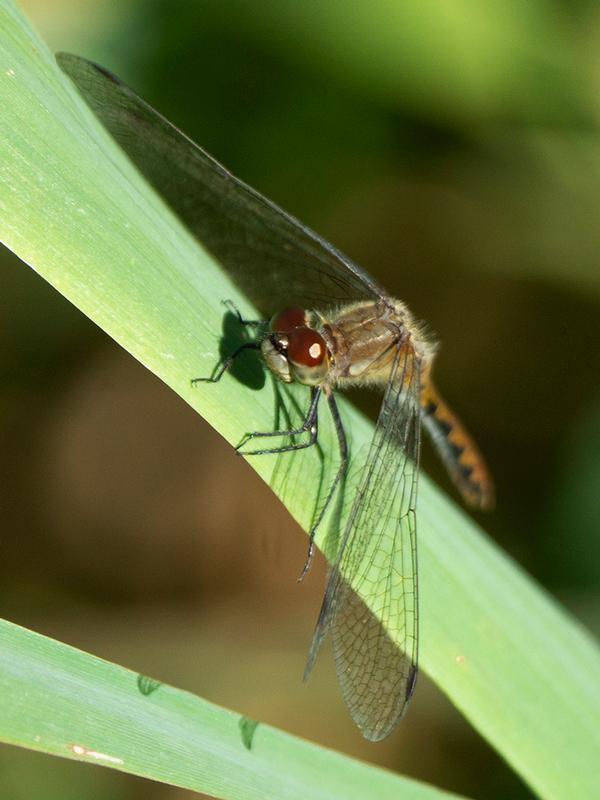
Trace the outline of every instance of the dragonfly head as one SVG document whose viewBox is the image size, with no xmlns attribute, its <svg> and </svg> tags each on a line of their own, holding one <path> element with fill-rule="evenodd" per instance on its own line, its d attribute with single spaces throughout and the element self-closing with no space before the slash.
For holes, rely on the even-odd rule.
<svg viewBox="0 0 600 800">
<path fill-rule="evenodd" d="M 306 312 L 300 308 L 295 307 L 287 309 L 273 317 L 270 324 L 270 331 L 261 344 L 261 352 L 267 366 L 282 382 L 289 383 L 295 381 L 312 386 L 322 383 L 326 377 L 329 369 L 329 354 L 325 341 L 319 332 L 307 324 L 308 320 Z"/>
</svg>

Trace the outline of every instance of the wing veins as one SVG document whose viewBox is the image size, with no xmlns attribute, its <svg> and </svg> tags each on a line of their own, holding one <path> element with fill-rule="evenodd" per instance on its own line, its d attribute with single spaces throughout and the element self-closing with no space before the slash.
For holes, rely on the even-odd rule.
<svg viewBox="0 0 600 800">
<path fill-rule="evenodd" d="M 309 228 L 236 177 L 117 78 L 99 66 L 73 55 L 59 53 L 58 63 L 73 81 L 94 113 L 142 174 L 201 243 L 216 258 L 261 311 L 271 313 L 275 308 L 297 303 L 311 307 L 317 300 L 326 308 L 343 301 L 371 298 L 387 299 L 385 294 L 372 278 L 350 259 Z"/>
<path fill-rule="evenodd" d="M 335 563 L 331 570 L 323 604 L 310 650 L 306 675 L 312 667 L 321 644 L 330 629 L 332 633 L 339 682 L 350 712 L 366 737 L 375 740 L 385 737 L 399 721 L 412 691 L 416 672 L 417 598 L 415 515 L 419 445 L 419 376 L 416 356 L 409 348 L 399 348 L 384 397 L 382 407 Z M 380 594 L 367 606 L 359 594 L 365 587 Z M 381 517 L 379 508 L 383 503 L 386 513 Z M 403 575 L 396 574 L 399 566 Z"/>
</svg>

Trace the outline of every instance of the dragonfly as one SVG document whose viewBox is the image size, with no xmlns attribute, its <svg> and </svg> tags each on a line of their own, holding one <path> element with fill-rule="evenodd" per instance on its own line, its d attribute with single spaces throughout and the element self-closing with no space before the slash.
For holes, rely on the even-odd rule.
<svg viewBox="0 0 600 800">
<path fill-rule="evenodd" d="M 296 429 L 248 433 L 243 442 L 284 437 L 292 444 L 241 451 L 250 456 L 292 451 L 312 446 L 318 441 L 318 408 L 324 397 L 333 419 L 339 447 L 339 466 L 322 511 L 310 532 L 309 564 L 316 530 L 335 491 L 348 473 L 349 454 L 347 438 L 335 399 L 337 390 L 358 385 L 383 389 L 383 399 L 368 452 L 360 471 L 327 580 L 324 598 L 309 653 L 305 676 L 311 671 L 325 636 L 331 636 L 338 680 L 349 711 L 366 740 L 379 741 L 391 733 L 402 718 L 415 687 L 418 667 L 418 585 L 416 535 L 416 510 L 421 428 L 428 432 L 460 494 L 468 505 L 486 510 L 494 504 L 494 486 L 485 462 L 467 431 L 439 394 L 431 377 L 436 348 L 404 303 L 390 296 L 377 281 L 334 246 L 232 174 L 107 69 L 75 55 L 60 53 L 56 59 L 89 106 L 141 173 L 265 317 L 258 321 L 238 320 L 256 329 L 257 337 L 231 354 L 208 380 L 220 380 L 241 349 L 256 348 L 275 378 L 287 384 L 297 382 L 310 388 L 310 399 L 305 419 Z"/>
</svg>

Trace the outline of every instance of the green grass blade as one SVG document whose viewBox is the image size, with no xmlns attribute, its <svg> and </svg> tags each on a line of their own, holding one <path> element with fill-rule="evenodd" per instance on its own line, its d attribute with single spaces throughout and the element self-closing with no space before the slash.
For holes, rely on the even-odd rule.
<svg viewBox="0 0 600 800">
<path fill-rule="evenodd" d="M 272 797 L 282 800 L 330 800 L 367 798 L 429 800 L 458 797 L 342 755 L 245 718 L 207 702 L 191 694 L 144 678 L 130 671 L 0 619 L 0 684 L 2 716 L 1 733 L 2 740 L 57 755 L 106 766 L 223 798 L 250 800 Z"/>
<path fill-rule="evenodd" d="M 217 385 L 190 389 L 189 377 L 209 373 L 217 358 L 224 297 L 249 310 L 243 298 L 157 199 L 95 121 L 42 44 L 35 38 L 11 3 L 0 2 L 0 239 L 203 415 L 228 441 L 237 442 L 245 431 L 272 428 L 274 413 L 272 387 L 254 393 L 230 378 Z M 423 478 L 421 483 L 419 521 L 422 640 L 421 664 L 459 709 L 542 797 L 574 799 L 593 796 L 597 785 L 595 760 L 600 749 L 600 703 L 595 678 L 600 672 L 600 655 L 584 631 L 493 545 L 465 514 Z M 283 497 L 293 515 L 306 525 L 312 516 L 320 477 L 311 461 L 294 460 L 294 471 L 301 470 L 302 481 L 278 460 L 262 459 L 251 464 Z M 372 428 L 365 419 L 344 403 L 342 413 L 356 451 L 367 442 Z M 326 452 L 332 431 L 322 430 Z"/>
</svg>

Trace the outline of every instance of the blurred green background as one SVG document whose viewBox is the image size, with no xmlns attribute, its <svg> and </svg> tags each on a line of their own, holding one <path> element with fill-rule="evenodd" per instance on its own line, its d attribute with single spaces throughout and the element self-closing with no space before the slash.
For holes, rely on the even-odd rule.
<svg viewBox="0 0 600 800">
<path fill-rule="evenodd" d="M 128 0 L 117 5 L 109 0 L 30 0 L 21 4 L 50 47 L 83 54 L 107 66 L 241 177 L 333 241 L 412 307 L 441 341 L 436 380 L 483 448 L 497 480 L 498 509 L 480 520 L 490 534 L 587 626 L 598 630 L 600 545 L 600 6 L 590 1 L 346 2 Z M 300 679 L 323 587 L 324 567 L 320 561 L 302 585 L 296 584 L 307 542 L 267 487 L 192 410 L 7 251 L 0 252 L 0 430 L 2 547 L 0 598 L 4 617 L 287 730 L 455 791 L 479 798 L 529 798 L 529 792 L 424 676 L 400 730 L 379 746 L 364 743 L 344 709 L 328 653 L 305 687 Z M 190 793 L 105 770 L 5 747 L 0 750 L 0 796 L 17 800 L 34 797 L 100 800 L 174 800 Z M 426 445 L 423 468 L 447 487 L 442 469 Z M 355 398 L 374 413 L 375 398 Z"/>
</svg>

